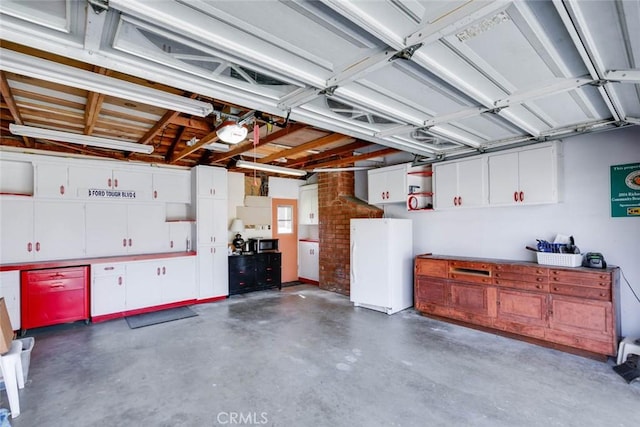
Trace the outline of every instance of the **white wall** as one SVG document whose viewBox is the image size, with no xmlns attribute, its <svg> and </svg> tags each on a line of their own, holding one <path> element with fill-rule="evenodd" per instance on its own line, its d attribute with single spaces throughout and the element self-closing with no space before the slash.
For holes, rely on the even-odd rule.
<svg viewBox="0 0 640 427">
<path fill-rule="evenodd" d="M 551 240 L 559 233 L 573 236 L 582 252 L 602 252 L 608 265 L 618 265 L 640 298 L 640 218 L 611 218 L 610 213 L 610 165 L 640 162 L 640 125 L 612 131 L 570 138 L 564 141 L 564 198 L 561 204 L 536 206 L 489 208 L 424 212 L 407 212 L 403 206 L 395 204 L 384 209 L 387 217 L 413 218 L 414 242 L 414 254 L 429 252 L 436 254 L 535 261 L 535 254 L 523 248 L 528 244 L 534 244 L 536 238 Z M 640 303 L 635 298 L 625 280 L 621 278 L 621 308 L 622 334 L 640 337 Z"/>
<path fill-rule="evenodd" d="M 307 183 L 303 180 L 274 177 L 269 177 L 269 187 L 268 196 L 272 198 L 293 199 L 298 199 L 299 188 L 298 187 Z"/>
</svg>

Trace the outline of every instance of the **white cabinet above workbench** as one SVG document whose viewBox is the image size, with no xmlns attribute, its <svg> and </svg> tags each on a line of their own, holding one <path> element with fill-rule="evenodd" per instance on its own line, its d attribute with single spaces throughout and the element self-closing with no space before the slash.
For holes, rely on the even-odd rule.
<svg viewBox="0 0 640 427">
<path fill-rule="evenodd" d="M 439 210 L 455 208 L 476 207 L 487 205 L 487 175 L 486 158 L 480 157 L 451 162 L 434 164 L 433 166 L 434 184 L 434 207 Z"/>
<path fill-rule="evenodd" d="M 408 210 L 423 210 L 432 208 L 432 196 L 431 167 L 422 165 L 414 166 L 410 163 L 405 163 L 397 165 L 374 169 L 368 171 L 368 203 L 376 204 L 402 203 L 406 205 Z"/>
<path fill-rule="evenodd" d="M 519 205 L 549 203 L 557 203 L 560 197 L 559 186 L 559 146 L 555 144 L 549 144 L 538 147 L 488 155 L 489 185 L 489 201 L 491 205 Z"/>
</svg>

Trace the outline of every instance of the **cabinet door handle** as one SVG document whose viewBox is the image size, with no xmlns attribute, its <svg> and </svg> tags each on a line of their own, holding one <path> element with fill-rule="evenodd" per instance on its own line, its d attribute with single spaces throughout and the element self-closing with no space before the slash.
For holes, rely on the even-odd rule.
<svg viewBox="0 0 640 427">
<path fill-rule="evenodd" d="M 114 187 L 117 188 L 118 186 L 118 180 L 116 179 L 114 179 Z"/>
<path fill-rule="evenodd" d="M 458 196 L 458 205 L 461 206 L 462 204 L 462 200 L 461 196 Z"/>
<path fill-rule="evenodd" d="M 123 281 L 121 276 L 119 276 L 118 279 L 118 285 L 121 286 L 123 282 Z"/>
<path fill-rule="evenodd" d="M 157 190 L 154 190 L 153 194 L 153 198 L 156 199 L 157 199 Z"/>
<path fill-rule="evenodd" d="M 108 187 L 111 188 L 112 186 L 112 180 L 110 177 L 108 180 Z"/>
<path fill-rule="evenodd" d="M 524 201 L 524 192 L 520 191 L 519 194 L 519 201 L 522 202 Z"/>
<path fill-rule="evenodd" d="M 518 194 L 516 190 L 513 195 L 514 201 L 517 202 L 518 202 Z"/>
<path fill-rule="evenodd" d="M 545 279 L 541 278 L 537 278 L 536 280 L 539 282 L 543 281 Z"/>
<path fill-rule="evenodd" d="M 536 285 L 537 290 L 538 289 L 542 289 L 542 285 Z"/>
<path fill-rule="evenodd" d="M 65 187 L 66 186 L 62 185 L 60 187 L 60 194 L 63 195 L 64 195 L 65 191 Z"/>
<path fill-rule="evenodd" d="M 162 268 L 162 274 L 165 275 L 166 275 L 166 268 L 164 265 Z"/>
<path fill-rule="evenodd" d="M 40 246 L 41 248 L 40 242 L 36 242 L 35 248 L 36 250 L 36 252 L 39 252 L 40 250 Z"/>
<path fill-rule="evenodd" d="M 161 272 L 161 271 L 160 267 L 157 267 L 157 275 L 160 276 Z"/>
<path fill-rule="evenodd" d="M 128 244 L 131 248 L 132 244 L 132 240 L 130 237 L 128 240 Z"/>
<path fill-rule="evenodd" d="M 27 247 L 28 252 L 32 252 L 33 246 L 31 242 L 28 242 Z"/>
<path fill-rule="evenodd" d="M 389 193 L 390 192 L 386 191 L 386 198 L 389 199 L 390 195 L 389 197 Z"/>
<path fill-rule="evenodd" d="M 457 197 L 455 197 L 454 196 L 453 201 L 454 206 L 457 206 Z"/>
<path fill-rule="evenodd" d="M 51 284 L 50 283 L 50 288 L 60 288 L 64 287 L 64 284 L 59 282 Z"/>
<path fill-rule="evenodd" d="M 127 242 L 126 238 L 123 238 L 123 247 L 126 247 L 127 246 Z"/>
<path fill-rule="evenodd" d="M 170 248 L 173 248 L 174 246 L 173 240 L 171 240 L 170 243 Z"/>
<path fill-rule="evenodd" d="M 108 267 L 104 267 L 105 272 L 106 271 L 109 271 L 114 270 L 114 267 L 112 266 Z"/>
</svg>

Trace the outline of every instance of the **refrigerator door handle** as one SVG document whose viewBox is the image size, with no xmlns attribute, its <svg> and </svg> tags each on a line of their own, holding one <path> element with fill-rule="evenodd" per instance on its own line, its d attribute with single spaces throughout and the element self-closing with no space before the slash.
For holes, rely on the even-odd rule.
<svg viewBox="0 0 640 427">
<path fill-rule="evenodd" d="M 355 263 L 351 263 L 350 268 L 350 276 L 351 284 L 352 286 L 354 282 L 355 283 L 356 274 L 355 269 Z M 350 256 L 352 260 L 354 257 L 356 247 L 355 242 L 356 241 L 352 241 L 351 243 Z"/>
</svg>

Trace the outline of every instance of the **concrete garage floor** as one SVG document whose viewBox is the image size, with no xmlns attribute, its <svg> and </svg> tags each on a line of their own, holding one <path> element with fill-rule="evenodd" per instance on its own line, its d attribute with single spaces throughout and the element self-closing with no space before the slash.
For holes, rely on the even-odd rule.
<svg viewBox="0 0 640 427">
<path fill-rule="evenodd" d="M 37 336 L 32 354 L 28 385 L 20 393 L 22 415 L 11 420 L 12 426 L 204 426 L 227 425 L 309 426 L 538 426 L 637 426 L 640 415 L 640 384 L 627 385 L 608 364 L 425 318 L 410 309 L 392 316 L 364 309 L 354 309 L 346 297 L 303 285 L 233 297 L 223 302 L 194 306 L 200 316 L 132 330 L 123 319 L 86 326 L 81 324 L 67 330 Z M 7 407 L 6 393 L 2 392 L 2 406 Z"/>
</svg>

